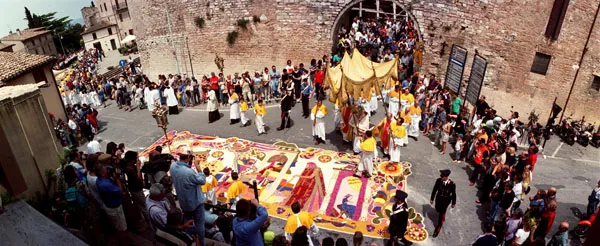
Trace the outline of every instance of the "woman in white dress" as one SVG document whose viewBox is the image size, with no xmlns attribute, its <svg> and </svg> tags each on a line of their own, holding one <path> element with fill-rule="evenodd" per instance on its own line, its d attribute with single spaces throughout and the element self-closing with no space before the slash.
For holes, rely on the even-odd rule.
<svg viewBox="0 0 600 246">
<path fill-rule="evenodd" d="M 169 109 L 169 115 L 174 115 L 179 113 L 178 107 L 178 103 L 174 90 L 171 86 L 169 86 L 165 88 L 163 93 L 166 99 L 166 102 Z"/>
<path fill-rule="evenodd" d="M 240 120 L 240 113 L 239 96 L 236 94 L 232 88 L 230 91 L 229 89 L 229 98 L 228 102 L 230 106 L 230 125 L 237 124 Z"/>
</svg>

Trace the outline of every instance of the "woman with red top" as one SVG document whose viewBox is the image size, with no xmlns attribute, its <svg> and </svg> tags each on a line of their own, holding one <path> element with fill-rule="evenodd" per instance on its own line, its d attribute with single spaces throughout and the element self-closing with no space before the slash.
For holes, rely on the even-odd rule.
<svg viewBox="0 0 600 246">
<path fill-rule="evenodd" d="M 527 164 L 531 166 L 531 172 L 535 171 L 534 170 L 534 167 L 537 162 L 539 149 L 538 148 L 537 146 L 532 146 L 531 148 L 530 146 L 528 153 L 529 151 L 529 157 L 528 162 Z"/>
</svg>

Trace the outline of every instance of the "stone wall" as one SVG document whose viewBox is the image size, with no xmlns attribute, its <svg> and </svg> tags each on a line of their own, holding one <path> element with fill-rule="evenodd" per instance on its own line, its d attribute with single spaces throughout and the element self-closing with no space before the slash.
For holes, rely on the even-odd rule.
<svg viewBox="0 0 600 246">
<path fill-rule="evenodd" d="M 532 109 L 541 114 L 540 118 L 546 118 L 554 97 L 558 97 L 557 103 L 564 105 L 575 74 L 573 65 L 577 64 L 600 0 L 585 0 L 571 1 L 558 40 L 553 42 L 543 36 L 554 1 L 548 0 L 489 1 L 485 0 L 400 0 L 395 2 L 408 11 L 416 23 L 425 44 L 424 69 L 443 79 L 451 45 L 460 45 L 468 49 L 469 55 L 463 80 L 468 80 L 473 55 L 477 52 L 488 60 L 488 68 L 482 92 L 501 114 L 507 115 L 512 107 L 525 117 Z M 217 53 L 225 59 L 225 73 L 260 70 L 273 64 L 282 67 L 289 58 L 296 64 L 331 53 L 332 35 L 337 18 L 359 0 L 246 0 L 236 1 L 214 0 L 178 0 L 166 2 L 155 0 L 129 0 L 129 9 L 133 20 L 145 71 L 154 79 L 158 73 L 177 73 L 176 57 L 179 62 L 180 72 L 191 74 L 192 66 L 195 74 L 206 74 L 217 69 L 213 61 Z M 585 115 L 590 119 L 600 120 L 600 110 L 594 110 L 593 105 L 600 103 L 600 92 L 590 89 L 594 73 L 600 73 L 598 66 L 600 25 L 596 25 L 567 110 L 567 115 L 572 113 L 578 117 Z M 540 52 L 553 56 L 548 72 L 545 76 L 529 72 L 536 52 Z M 227 34 L 233 31 L 240 33 L 234 45 L 227 45 Z M 249 20 L 247 31 L 235 25 L 240 18 Z M 194 22 L 197 17 L 204 18 L 204 27 L 199 29 Z M 261 21 L 257 24 L 251 20 L 256 15 Z"/>
</svg>

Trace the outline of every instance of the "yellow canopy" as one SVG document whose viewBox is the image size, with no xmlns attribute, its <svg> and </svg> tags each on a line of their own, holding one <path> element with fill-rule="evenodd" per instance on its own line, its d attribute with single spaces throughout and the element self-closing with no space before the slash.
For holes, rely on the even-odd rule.
<svg viewBox="0 0 600 246">
<path fill-rule="evenodd" d="M 325 78 L 325 83 L 329 86 L 330 90 L 329 100 L 334 103 L 338 100 L 341 106 L 347 104 L 350 96 L 355 100 L 361 96 L 361 90 L 364 91 L 364 99 L 371 100 L 371 88 L 375 86 L 378 96 L 381 92 L 381 87 L 383 84 L 387 88 L 391 88 L 392 84 L 392 78 L 398 80 L 398 62 L 397 58 L 391 61 L 381 63 L 373 62 L 364 56 L 355 48 L 351 57 L 347 52 L 337 67 L 328 68 Z"/>
</svg>

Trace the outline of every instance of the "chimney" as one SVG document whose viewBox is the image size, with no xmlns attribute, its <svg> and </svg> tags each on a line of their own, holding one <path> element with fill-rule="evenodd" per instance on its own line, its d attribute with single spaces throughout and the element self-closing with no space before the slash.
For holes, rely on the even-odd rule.
<svg viewBox="0 0 600 246">
<path fill-rule="evenodd" d="M 19 34 L 17 35 L 22 35 L 22 33 L 20 29 L 16 29 L 16 32 Z"/>
</svg>

